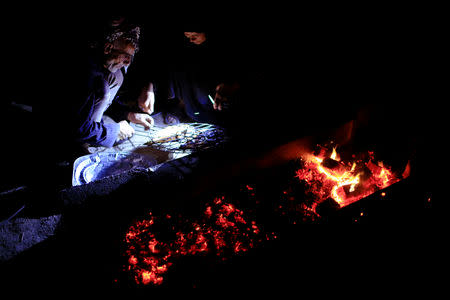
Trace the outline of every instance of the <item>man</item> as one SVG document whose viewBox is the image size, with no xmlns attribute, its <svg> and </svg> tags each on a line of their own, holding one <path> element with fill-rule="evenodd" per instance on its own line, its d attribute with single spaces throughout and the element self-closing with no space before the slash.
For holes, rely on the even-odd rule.
<svg viewBox="0 0 450 300">
<path fill-rule="evenodd" d="M 114 103 L 118 91 L 123 83 L 126 70 L 131 63 L 135 53 L 138 49 L 139 31 L 139 26 L 126 31 L 116 30 L 110 33 L 106 39 L 104 46 L 97 49 L 89 56 L 87 68 L 87 81 L 84 87 L 83 92 L 73 104 L 72 118 L 73 123 L 76 127 L 75 135 L 77 140 L 82 143 L 87 143 L 94 146 L 100 146 L 111 147 L 116 143 L 124 139 L 131 137 L 134 133 L 134 129 L 129 125 L 128 121 L 142 125 L 148 130 L 153 124 L 153 120 L 148 113 L 132 112 L 127 111 L 118 103 Z M 105 118 L 106 113 L 115 121 Z"/>
<path fill-rule="evenodd" d="M 169 78 L 169 99 L 177 99 L 181 101 L 180 105 L 188 118 L 197 122 L 201 122 L 224 125 L 229 116 L 229 111 L 223 108 L 228 104 L 230 96 L 234 96 L 239 88 L 232 65 L 233 65 L 228 57 L 230 55 L 223 49 L 223 44 L 204 32 L 184 32 L 185 41 L 176 61 L 172 63 Z"/>
</svg>

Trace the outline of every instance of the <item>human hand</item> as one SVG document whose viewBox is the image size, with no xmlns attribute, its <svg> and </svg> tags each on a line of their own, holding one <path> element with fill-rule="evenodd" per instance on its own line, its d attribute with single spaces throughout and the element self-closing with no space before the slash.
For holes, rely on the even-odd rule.
<svg viewBox="0 0 450 300">
<path fill-rule="evenodd" d="M 180 122 L 178 118 L 172 115 L 168 114 L 164 114 L 164 124 L 173 125 L 179 124 Z"/>
<path fill-rule="evenodd" d="M 144 112 L 148 114 L 152 114 L 154 111 L 155 96 L 153 90 L 153 86 L 154 85 L 150 84 L 145 88 L 143 89 L 137 100 L 138 100 L 138 105 L 140 109 Z"/>
<path fill-rule="evenodd" d="M 215 94 L 213 106 L 214 110 L 218 110 L 220 111 L 224 108 L 224 104 L 230 101 L 230 97 L 239 89 L 239 84 L 235 83 L 231 84 L 220 83 L 222 84 L 217 85 Z"/>
<path fill-rule="evenodd" d="M 119 133 L 117 139 L 117 140 L 121 140 L 126 139 L 130 137 L 134 134 L 134 128 L 130 126 L 128 122 L 124 120 L 118 123 L 120 126 Z"/>
<path fill-rule="evenodd" d="M 143 113 L 137 113 L 129 112 L 127 118 L 130 122 L 137 124 L 140 124 L 144 126 L 146 131 L 147 130 L 150 129 L 154 124 L 154 120 L 150 115 Z"/>
</svg>

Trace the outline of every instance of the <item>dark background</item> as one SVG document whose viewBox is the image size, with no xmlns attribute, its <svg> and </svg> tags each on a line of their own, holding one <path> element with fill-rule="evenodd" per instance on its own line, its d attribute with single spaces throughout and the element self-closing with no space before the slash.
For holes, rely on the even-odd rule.
<svg viewBox="0 0 450 300">
<path fill-rule="evenodd" d="M 413 149 L 419 159 L 421 174 L 412 181 L 420 192 L 432 190 L 437 184 L 433 181 L 439 165 L 429 162 L 429 156 L 445 161 L 443 122 L 444 88 L 441 23 L 437 8 L 409 7 L 280 7 L 252 7 L 246 10 L 239 6 L 229 7 L 220 13 L 216 10 L 193 13 L 174 8 L 162 10 L 155 6 L 144 12 L 141 6 L 118 9 L 143 25 L 143 45 L 133 64 L 154 63 L 161 70 L 176 49 L 171 36 L 196 26 L 210 30 L 223 37 L 243 62 L 244 69 L 263 73 L 263 79 L 250 91 L 234 128 L 240 138 L 238 146 L 247 157 L 298 137 L 326 132 L 354 118 L 361 109 L 369 107 L 369 126 L 361 138 L 369 145 L 380 148 L 386 155 L 403 155 Z M 14 186 L 31 183 L 57 190 L 57 185 L 45 176 L 52 173 L 53 155 L 58 152 L 58 139 L 53 136 L 52 114 L 64 113 L 64 95 L 77 87 L 70 85 L 76 74 L 77 62 L 82 61 L 85 43 L 115 10 L 104 10 L 87 6 L 64 4 L 64 7 L 35 9 L 31 7 L 9 8 L 8 17 L 2 19 L 3 36 L 2 59 L 5 78 L 2 82 L 1 119 L 4 136 L 4 172 L 9 176 L 2 182 Z M 350 230 L 345 234 L 330 227 L 300 228 L 303 239 L 309 246 L 300 250 L 302 256 L 315 259 L 290 260 L 297 255 L 296 229 L 277 249 L 266 249 L 248 260 L 224 266 L 227 271 L 221 275 L 224 282 L 237 283 L 226 274 L 232 274 L 236 265 L 242 273 L 237 279 L 242 286 L 248 277 L 257 274 L 250 283 L 254 285 L 274 283 L 283 286 L 298 284 L 287 273 L 292 267 L 302 271 L 306 282 L 320 284 L 313 278 L 322 278 L 332 268 L 328 283 L 341 275 L 340 270 L 352 270 L 361 283 L 372 271 L 377 274 L 394 266 L 398 272 L 386 275 L 395 284 L 398 275 L 404 275 L 416 266 L 430 266 L 441 262 L 439 258 L 419 257 L 419 247 L 432 239 L 427 230 L 435 231 L 435 227 L 410 226 L 414 221 L 414 215 L 400 215 L 407 197 L 418 196 L 414 189 L 407 185 L 391 213 L 378 206 L 378 214 L 368 219 L 374 226 Z M 44 274 L 53 279 L 58 277 L 52 270 L 64 270 L 84 261 L 84 256 L 69 261 L 64 253 L 55 253 L 60 249 L 43 246 L 23 264 L 37 265 L 34 276 L 50 262 L 51 268 Z M 11 101 L 33 105 L 32 116 L 9 107 Z M 57 242 L 64 249 L 84 239 L 80 230 L 79 239 L 70 242 L 70 235 Z M 432 220 L 436 217 L 419 204 L 413 211 Z M 260 259 L 267 259 L 267 252 L 274 259 L 280 259 L 267 267 L 260 264 Z M 149 76 L 145 71 L 129 70 L 138 79 Z M 263 275 L 266 270 L 273 276 L 286 272 L 274 282 Z M 68 253 L 74 254 L 88 246 L 89 240 Z M 66 260 L 63 265 L 51 258 L 54 253 L 58 259 Z M 386 218 L 395 224 L 395 230 L 384 222 Z M 96 274 L 89 274 L 89 280 L 96 284 Z M 95 219 L 101 208 L 88 214 Z M 356 242 L 366 234 L 364 246 Z M 425 254 L 435 254 L 433 244 Z M 48 260 L 39 261 L 42 253 Z M 358 254 L 348 251 L 354 246 Z M 337 252 L 329 252 L 329 248 L 338 248 Z M 79 270 L 72 277 L 85 273 Z M 45 275 L 37 282 L 46 281 Z"/>
<path fill-rule="evenodd" d="M 430 143 L 436 143 L 440 126 L 440 108 L 443 90 L 441 20 L 438 8 L 413 6 L 330 6 L 276 7 L 254 6 L 246 8 L 229 4 L 212 11 L 196 7 L 192 10 L 165 8 L 156 5 L 146 9 L 136 4 L 130 4 L 125 7 L 91 6 L 69 4 L 64 7 L 49 8 L 45 7 L 10 8 L 6 17 L 2 21 L 5 42 L 2 50 L 4 77 L 2 84 L 2 120 L 7 136 L 5 140 L 12 138 L 16 145 L 8 154 L 30 158 L 26 164 L 42 156 L 47 158 L 58 151 L 57 125 L 52 121 L 55 115 L 64 114 L 64 96 L 73 92 L 78 63 L 85 59 L 84 49 L 87 42 L 100 33 L 106 21 L 113 15 L 122 14 L 143 27 L 141 48 L 130 68 L 129 77 L 138 83 L 159 76 L 177 55 L 180 37 L 185 29 L 205 29 L 224 45 L 224 55 L 232 55 L 244 73 L 257 74 L 258 80 L 248 87 L 239 108 L 240 113 L 232 127 L 244 146 L 259 148 L 270 147 L 299 137 L 321 133 L 356 118 L 358 111 L 370 107 L 369 123 L 378 124 L 374 134 L 382 135 L 386 143 L 400 143 L 411 135 L 425 138 Z M 11 101 L 33 105 L 33 118 L 10 112 L 9 105 Z"/>
</svg>

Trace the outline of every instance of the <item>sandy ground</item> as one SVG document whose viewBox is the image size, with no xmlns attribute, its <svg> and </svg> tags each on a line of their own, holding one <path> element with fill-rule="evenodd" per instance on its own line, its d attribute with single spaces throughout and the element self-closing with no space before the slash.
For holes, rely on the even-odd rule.
<svg viewBox="0 0 450 300">
<path fill-rule="evenodd" d="M 10 221 L 0 225 L 0 263 L 9 260 L 22 252 L 47 239 L 55 234 L 61 221 L 61 215 L 54 215 L 38 218 L 33 218 L 19 217 Z"/>
</svg>

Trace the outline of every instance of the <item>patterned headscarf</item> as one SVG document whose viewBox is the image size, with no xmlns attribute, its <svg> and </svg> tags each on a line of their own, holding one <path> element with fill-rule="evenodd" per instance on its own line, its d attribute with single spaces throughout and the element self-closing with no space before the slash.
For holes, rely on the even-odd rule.
<svg viewBox="0 0 450 300">
<path fill-rule="evenodd" d="M 129 42 L 135 47 L 135 51 L 137 52 L 139 48 L 140 28 L 139 26 L 133 25 L 129 25 L 127 26 L 119 26 L 115 28 L 110 32 L 106 35 L 106 41 L 112 43 L 120 38 L 121 38 Z"/>
</svg>

